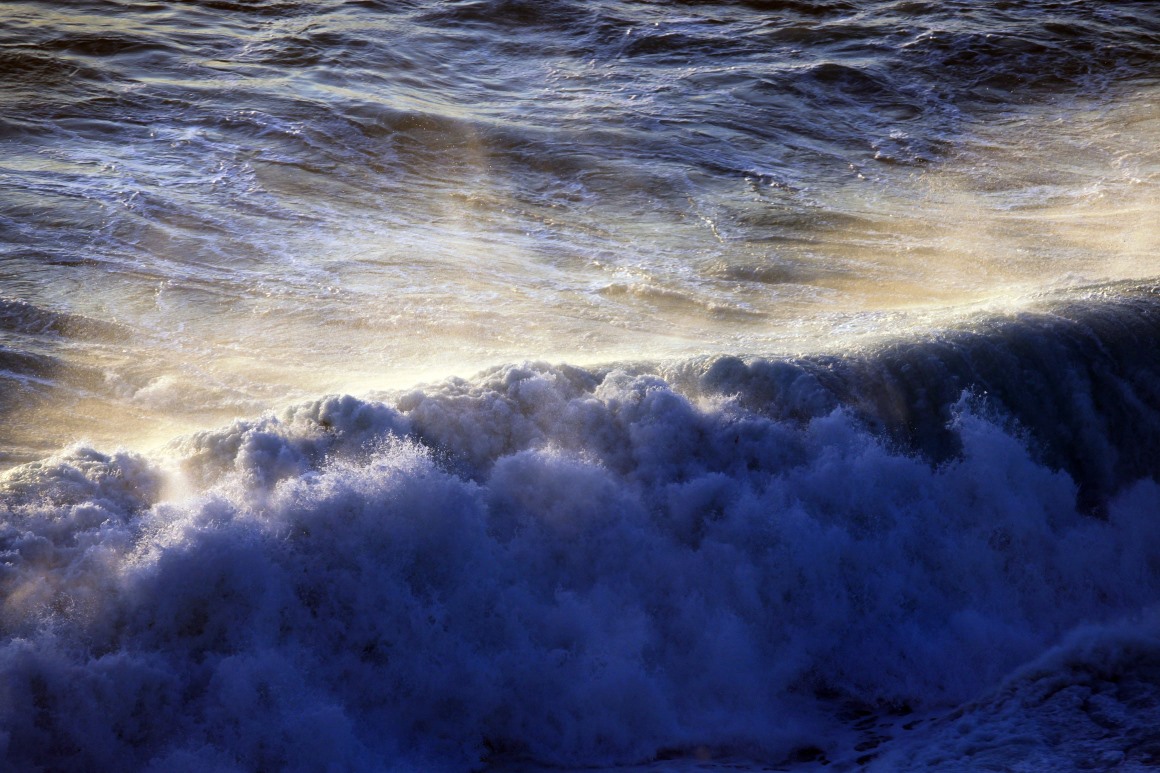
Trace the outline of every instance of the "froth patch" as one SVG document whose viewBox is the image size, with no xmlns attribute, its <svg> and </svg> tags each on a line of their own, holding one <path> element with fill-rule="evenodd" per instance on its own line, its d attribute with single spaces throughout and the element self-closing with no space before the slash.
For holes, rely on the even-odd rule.
<svg viewBox="0 0 1160 773">
<path fill-rule="evenodd" d="M 1159 591 L 1156 484 L 1145 480 L 1109 502 L 1106 521 L 1078 513 L 1073 479 L 1036 461 L 1022 439 L 961 400 L 948 426 L 962 453 L 937 465 L 897 449 L 845 409 L 781 417 L 755 411 L 738 398 L 693 401 L 656 376 L 524 365 L 414 391 L 393 405 L 336 396 L 173 442 L 166 462 L 186 481 L 181 497 L 162 496 L 165 466 L 130 454 L 105 455 L 81 448 L 6 474 L 1 550 L 5 600 L 0 658 L 6 693 L 0 707 L 4 760 L 13 768 L 315 770 L 325 763 L 353 769 L 472 769 L 486 760 L 530 759 L 562 766 L 648 761 L 663 750 L 712 748 L 778 761 L 804 748 L 828 752 L 844 706 L 935 711 L 980 697 L 1084 622 L 1113 620 L 1149 606 Z"/>
<path fill-rule="evenodd" d="M 1075 770 L 1146 769 L 1156 766 L 1160 754 L 1160 632 L 1154 608 L 1140 617 L 1103 626 L 1085 626 L 1073 632 L 1061 643 L 1010 676 L 996 690 L 932 722 L 921 731 L 893 739 L 868 768 L 875 770 L 930 770 L 951 771 L 996 768 L 1028 770 Z"/>
</svg>

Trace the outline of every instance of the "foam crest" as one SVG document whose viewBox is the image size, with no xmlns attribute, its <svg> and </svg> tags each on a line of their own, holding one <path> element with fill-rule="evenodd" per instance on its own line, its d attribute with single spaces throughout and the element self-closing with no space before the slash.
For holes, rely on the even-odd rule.
<svg viewBox="0 0 1160 773">
<path fill-rule="evenodd" d="M 2 756 L 12 769 L 319 769 L 468 769 L 517 756 L 565 766 L 649 760 L 663 750 L 709 746 L 776 761 L 800 748 L 825 748 L 841 705 L 934 710 L 978 698 L 1082 624 L 1114 621 L 1148 607 L 1160 591 L 1157 483 L 1145 479 L 1109 499 L 1104 521 L 1081 514 L 1072 477 L 1039 462 L 1022 437 L 965 398 L 950 406 L 947 428 L 960 452 L 938 464 L 901 450 L 843 407 L 783 417 L 753 410 L 741 398 L 691 398 L 657 376 L 531 364 L 415 390 L 392 405 L 337 396 L 175 441 L 165 465 L 128 454 L 104 455 L 82 448 L 6 473 L 3 533 Z M 785 371 L 790 392 L 815 394 L 811 380 Z"/>
</svg>

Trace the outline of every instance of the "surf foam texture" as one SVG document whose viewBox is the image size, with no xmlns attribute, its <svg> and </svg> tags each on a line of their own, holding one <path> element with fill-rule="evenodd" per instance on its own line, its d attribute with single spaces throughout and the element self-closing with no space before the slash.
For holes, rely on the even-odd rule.
<svg viewBox="0 0 1160 773">
<path fill-rule="evenodd" d="M 422 388 L 386 404 L 340 395 L 176 440 L 163 460 L 77 447 L 5 474 L 0 568 L 0 759 L 11 770 L 469 770 L 499 758 L 523 757 L 564 766 L 648 760 L 664 750 L 709 746 L 776 761 L 802 748 L 825 748 L 842 706 L 931 711 L 983 700 L 961 716 L 1003 718 L 1014 697 L 1080 673 L 1132 672 L 1135 686 L 1119 717 L 1158 703 L 1155 623 L 1133 623 L 1160 599 L 1160 493 L 1156 481 L 1158 304 L 1152 293 L 1136 293 L 856 357 L 782 362 L 727 360 L 655 374 L 530 364 Z M 1059 702 L 1046 723 L 1064 728 L 1083 711 Z"/>
</svg>

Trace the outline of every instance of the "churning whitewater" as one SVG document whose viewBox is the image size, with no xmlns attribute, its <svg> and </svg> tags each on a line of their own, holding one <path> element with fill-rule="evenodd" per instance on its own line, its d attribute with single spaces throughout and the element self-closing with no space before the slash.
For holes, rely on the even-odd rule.
<svg viewBox="0 0 1160 773">
<path fill-rule="evenodd" d="M 1137 344 L 1160 334 L 1160 310 L 1149 292 L 1112 313 L 1025 318 L 982 333 L 901 348 L 857 363 L 722 360 L 672 377 L 527 364 L 410 392 L 394 406 L 338 396 L 176 440 L 161 465 L 129 452 L 106 454 L 78 446 L 11 472 L 5 482 L 4 726 L 7 758 L 16 768 L 185 770 L 468 769 L 507 755 L 560 765 L 608 765 L 706 747 L 777 761 L 834 754 L 843 714 L 930 712 L 985 698 L 985 703 L 884 769 L 936 760 L 975 769 L 983 752 L 1003 766 L 1028 757 L 1054 769 L 1098 761 L 1121 747 L 1145 765 L 1156 747 L 1160 622 L 1152 610 L 1160 588 L 1160 492 L 1153 474 L 1157 432 L 1160 359 Z M 991 387 L 945 403 L 931 398 L 959 381 Z M 1022 405 L 1016 392 L 1030 385 L 1066 384 Z M 993 689 L 1031 708 L 993 709 Z M 1082 507 L 1084 488 L 1097 492 L 1098 518 Z M 1041 706 L 1062 690 L 1074 693 L 1046 716 Z M 1011 394 L 1019 413 L 989 395 Z M 1076 437 L 1097 454 L 1072 454 Z"/>
<path fill-rule="evenodd" d="M 16 771 L 707 771 L 966 771 L 1145 770 L 1160 765 L 1160 168 L 1160 17 L 1151 3 L 852 0 L 710 2 L 461 0 L 185 2 L 14 0 L 0 7 L 0 726 L 0 768 Z"/>
</svg>

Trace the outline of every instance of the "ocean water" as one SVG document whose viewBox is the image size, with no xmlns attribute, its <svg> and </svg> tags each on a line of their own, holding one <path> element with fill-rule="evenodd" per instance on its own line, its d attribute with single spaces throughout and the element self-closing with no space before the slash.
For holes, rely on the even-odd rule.
<svg viewBox="0 0 1160 773">
<path fill-rule="evenodd" d="M 6 1 L 0 10 L 0 768 L 17 771 L 974 771 L 1147 770 L 1160 764 L 1160 8 L 1151 2 L 844 0 L 198 0 Z"/>
</svg>

